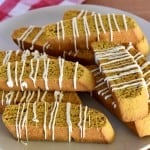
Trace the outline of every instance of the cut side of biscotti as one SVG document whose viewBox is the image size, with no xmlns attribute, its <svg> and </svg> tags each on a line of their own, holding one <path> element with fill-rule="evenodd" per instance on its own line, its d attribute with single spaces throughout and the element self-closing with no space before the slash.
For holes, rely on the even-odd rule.
<svg viewBox="0 0 150 150">
<path fill-rule="evenodd" d="M 81 65 L 77 62 L 75 63 L 67 61 L 60 57 L 57 59 L 49 59 L 51 58 L 37 59 L 25 60 L 22 62 L 14 61 L 16 62 L 9 62 L 5 65 L 0 66 L 0 89 L 3 90 L 7 91 L 14 90 L 36 90 L 40 89 L 44 90 L 48 90 L 55 91 L 53 90 L 72 91 L 92 91 L 95 85 L 94 77 L 93 76 L 91 72 L 85 67 Z"/>
<path fill-rule="evenodd" d="M 64 51 L 69 52 L 74 50 L 77 53 L 79 49 L 84 50 L 88 49 L 87 50 L 91 48 L 91 43 L 95 41 L 112 41 L 116 43 L 133 42 L 134 44 L 137 43 L 143 39 L 143 34 L 141 30 L 135 21 L 131 18 L 127 16 L 123 15 L 109 14 L 104 15 L 98 14 L 96 14 L 92 16 L 86 16 L 79 18 L 74 17 L 76 18 L 66 20 L 62 20 L 54 24 L 50 24 L 42 27 L 30 26 L 17 29 L 13 32 L 12 37 L 16 44 L 22 49 L 29 49 L 31 50 L 36 49 L 42 51 L 44 51 L 50 54 L 58 54 L 56 55 L 63 53 Z"/>
<path fill-rule="evenodd" d="M 87 106 L 83 107 L 82 105 L 77 105 L 69 103 L 61 103 L 57 102 L 53 103 L 40 102 L 32 104 L 30 103 L 25 104 L 25 103 L 17 105 L 11 105 L 7 106 L 2 116 L 2 119 L 5 125 L 13 136 L 19 140 L 38 140 L 61 141 L 67 141 L 71 142 L 72 140 L 78 142 L 83 142 L 106 143 L 111 143 L 114 138 L 114 131 L 111 125 L 106 116 L 102 113 L 96 110 L 88 108 Z"/>
<path fill-rule="evenodd" d="M 54 102 L 56 101 L 61 102 L 65 102 L 63 103 L 69 102 L 75 104 L 81 104 L 81 101 L 77 93 L 75 92 L 68 92 L 56 91 L 52 92 L 48 91 L 36 90 L 38 91 L 0 91 L 0 113 L 3 113 L 4 110 L 7 105 L 12 105 L 22 103 L 26 103 L 43 102 Z"/>
<path fill-rule="evenodd" d="M 99 72 L 99 70 L 98 66 L 92 66 L 90 67 L 89 67 L 94 75 L 96 79 L 96 84 L 97 82 L 94 92 L 93 90 L 93 95 L 96 99 L 97 100 L 104 105 L 107 109 L 121 120 L 122 120 L 122 117 L 119 111 L 118 104 L 117 106 L 116 102 L 113 97 L 110 91 L 110 90 L 107 85 L 104 81 L 104 77 L 103 77 L 102 73 Z M 143 118 L 132 122 L 125 122 L 123 123 L 127 126 L 140 137 L 149 136 L 150 136 L 150 113 Z M 150 111 L 150 103 L 149 105 L 149 113 Z"/>
<path fill-rule="evenodd" d="M 142 118 L 148 114 L 148 103 L 149 95 L 147 87 L 146 82 L 144 79 L 142 70 L 134 58 L 130 53 L 131 49 L 134 49 L 132 45 L 128 45 L 127 47 L 122 45 L 116 46 L 109 48 L 100 48 L 103 47 L 103 43 L 97 42 L 99 43 L 93 43 L 92 45 L 94 52 L 95 50 L 95 55 L 96 61 L 99 66 L 99 70 L 103 75 L 104 76 L 104 80 L 107 84 L 117 104 L 123 121 L 128 122 L 134 121 Z M 114 44 L 112 43 L 107 43 L 110 44 Z"/>
</svg>

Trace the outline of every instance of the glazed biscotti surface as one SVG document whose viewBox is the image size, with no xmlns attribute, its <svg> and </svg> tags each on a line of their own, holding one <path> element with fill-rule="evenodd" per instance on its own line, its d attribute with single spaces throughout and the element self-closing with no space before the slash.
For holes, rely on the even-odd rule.
<svg viewBox="0 0 150 150">
<path fill-rule="evenodd" d="M 93 76 L 89 70 L 85 67 L 81 65 L 77 62 L 75 63 L 67 61 L 59 57 L 58 59 L 52 59 L 48 58 L 40 59 L 31 59 L 30 61 L 26 60 L 22 62 L 8 62 L 7 65 L 0 66 L 0 89 L 8 91 L 9 90 L 36 90 L 39 88 L 43 90 L 53 90 L 74 91 L 90 91 L 94 89 L 95 83 Z"/>
<path fill-rule="evenodd" d="M 101 49 L 101 46 L 103 46 L 103 43 L 93 43 L 92 45 L 94 52 L 95 50 L 95 55 L 96 61 L 99 66 L 99 71 L 102 72 L 103 76 L 104 76 L 104 80 L 107 84 L 117 104 L 123 121 L 127 122 L 130 121 L 134 121 L 142 118 L 148 114 L 148 102 L 149 96 L 147 87 L 146 82 L 143 77 L 143 73 L 142 70 L 134 58 L 130 53 L 129 50 L 134 48 L 130 45 L 126 47 L 122 45 L 105 49 Z"/>
<path fill-rule="evenodd" d="M 31 26 L 17 29 L 13 32 L 12 37 L 16 44 L 23 49 L 32 49 L 30 50 L 37 49 L 42 51 L 46 51 L 48 53 L 54 53 L 54 54 L 58 52 L 58 50 L 63 53 L 65 51 L 71 51 L 73 50 L 77 53 L 79 49 L 86 50 L 84 49 L 89 49 L 92 42 L 97 41 L 112 41 L 116 43 L 130 42 L 137 43 L 143 39 L 144 38 L 143 34 L 141 30 L 135 21 L 131 18 L 124 15 L 120 15 L 110 14 L 104 15 L 96 14 L 92 16 L 86 16 L 79 18 L 75 18 L 67 20 L 62 20 L 59 22 L 41 27 L 39 27 Z"/>
<path fill-rule="evenodd" d="M 3 114 L 2 118 L 5 125 L 13 136 L 19 140 L 40 140 L 63 141 L 71 141 L 72 139 L 77 142 L 86 142 L 105 143 L 109 143 L 113 141 L 114 135 L 114 131 L 106 116 L 104 114 L 93 109 L 88 108 L 87 106 L 83 107 L 82 105 L 77 105 L 69 103 L 61 103 L 57 102 L 53 103 L 45 103 L 47 102 L 42 103 L 38 103 L 30 104 L 25 104 L 13 105 L 7 106 Z"/>
<path fill-rule="evenodd" d="M 57 101 L 60 102 L 69 102 L 75 104 L 80 104 L 81 102 L 81 101 L 77 93 L 76 92 L 72 92 L 54 91 L 54 92 L 38 90 L 39 91 L 0 91 L 0 113 L 3 113 L 4 110 L 7 105 L 10 105 L 22 103 L 26 103 L 43 102 L 49 102 L 49 103 Z"/>
<path fill-rule="evenodd" d="M 99 70 L 98 66 L 92 66 L 90 67 L 89 67 L 94 75 L 96 79 L 96 83 L 97 83 L 94 91 L 93 92 L 93 96 L 101 103 L 112 113 L 116 116 L 121 120 L 122 120 L 122 118 L 120 112 L 118 108 L 118 106 L 111 93 L 110 90 L 104 80 L 103 74 L 99 72 Z M 150 123 L 150 114 L 148 113 L 144 118 L 131 122 L 125 122 L 123 123 L 127 126 L 140 137 L 149 136 L 150 134 L 150 127 L 149 129 Z M 150 109 L 150 106 L 149 107 Z"/>
<path fill-rule="evenodd" d="M 69 10 L 65 11 L 64 16 L 63 14 L 63 19 L 65 20 L 74 18 L 75 17 L 79 18 L 87 16 L 94 16 L 99 13 L 94 12 L 91 12 L 87 10 L 83 10 L 83 9 L 81 10 Z M 143 38 L 139 41 L 135 43 L 134 44 L 134 45 L 137 49 L 138 50 L 143 54 L 146 55 L 148 54 L 150 47 L 149 48 L 149 43 L 147 39 L 143 33 Z M 119 28 L 117 26 L 117 21 L 119 22 L 120 24 L 120 20 L 117 20 L 116 20 L 114 16 L 113 15 L 113 20 L 115 24 L 116 22 L 116 27 L 119 31 Z M 138 24 L 135 22 L 134 20 L 135 24 Z M 122 36 L 124 36 L 123 34 Z M 132 42 L 131 40 L 130 42 Z"/>
</svg>

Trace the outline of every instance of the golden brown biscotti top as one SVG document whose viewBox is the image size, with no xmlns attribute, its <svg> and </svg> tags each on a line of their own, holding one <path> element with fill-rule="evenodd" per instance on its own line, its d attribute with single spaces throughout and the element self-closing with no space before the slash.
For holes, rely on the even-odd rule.
<svg viewBox="0 0 150 150">
<path fill-rule="evenodd" d="M 29 61 L 17 62 L 10 62 L 9 61 L 7 65 L 0 66 L 0 82 L 1 84 L 0 89 L 7 90 L 36 90 L 39 88 L 45 90 L 53 90 L 74 91 L 92 91 L 95 85 L 95 81 L 92 74 L 91 73 L 87 68 L 81 65 L 77 62 L 75 63 L 67 61 L 60 57 L 57 59 L 52 59 L 48 58 L 40 59 L 32 59 Z"/>
<path fill-rule="evenodd" d="M 26 103 L 43 102 L 56 102 L 54 101 L 63 102 L 69 102 L 75 104 L 81 104 L 81 100 L 76 92 L 68 92 L 56 91 L 52 92 L 48 91 L 43 91 L 39 89 L 40 90 L 34 91 L 0 91 L 0 113 L 3 113 L 4 110 L 7 105 L 17 104 L 22 103 Z"/>
<path fill-rule="evenodd" d="M 90 48 L 90 44 L 95 41 L 113 41 L 116 43 L 130 42 L 137 43 L 141 40 L 143 39 L 143 34 L 141 30 L 135 21 L 131 18 L 124 15 L 108 14 L 104 15 L 98 14 L 93 15 L 95 16 L 85 16 L 82 18 L 75 18 L 67 20 L 62 20 L 54 24 L 50 24 L 42 27 L 28 26 L 30 27 L 20 28 L 15 30 L 12 35 L 13 40 L 15 41 L 17 45 L 23 49 L 32 49 L 44 50 L 48 53 L 53 53 L 51 52 L 57 53 L 59 49 L 60 51 L 61 52 L 66 51 L 68 52 L 73 50 L 77 53 L 79 49 L 88 49 Z M 22 44 L 23 42 L 24 47 L 25 48 L 23 48 Z"/>
<path fill-rule="evenodd" d="M 19 139 L 38 140 L 50 140 L 55 141 L 59 140 L 63 141 L 69 141 L 69 142 L 73 139 L 79 142 L 89 142 L 106 143 L 111 143 L 114 137 L 114 132 L 108 120 L 104 114 L 96 110 L 88 108 L 87 106 L 83 107 L 82 105 L 77 105 L 69 103 L 57 103 L 59 102 L 52 103 L 40 102 L 32 104 L 30 103 L 26 104 L 12 105 L 7 106 L 3 114 L 3 121 L 5 125 L 15 138 Z M 38 135 L 32 135 L 35 133 L 30 129 L 35 127 L 39 130 Z M 58 138 L 61 130 L 61 138 L 59 139 Z"/>
</svg>

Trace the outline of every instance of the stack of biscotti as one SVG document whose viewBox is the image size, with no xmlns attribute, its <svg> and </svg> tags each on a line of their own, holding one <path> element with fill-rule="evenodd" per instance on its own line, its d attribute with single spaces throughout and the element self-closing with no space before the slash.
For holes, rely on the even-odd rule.
<svg viewBox="0 0 150 150">
<path fill-rule="evenodd" d="M 71 102 L 76 104 L 80 104 L 81 102 L 80 98 L 78 97 L 77 93 L 73 92 L 54 91 L 43 91 L 37 88 L 36 90 L 32 91 L 27 88 L 25 92 L 23 88 L 21 92 L 19 88 L 17 89 L 13 89 L 15 88 L 9 89 L 11 88 L 7 87 L 7 91 L 4 90 L 6 90 L 2 84 L 1 88 L 2 86 L 0 93 L 0 113 L 2 113 L 7 105 L 22 103 L 26 102 L 27 103 L 32 103 L 41 101 L 45 101 L 49 102 L 54 101 Z M 19 85 L 19 81 L 20 79 L 18 75 L 20 74 L 16 71 L 20 69 L 18 67 L 21 62 L 29 61 L 33 60 L 33 61 L 38 59 L 41 60 L 46 60 L 52 58 L 52 57 L 44 53 L 40 53 L 37 51 L 30 52 L 29 50 L 23 51 L 19 50 L 15 51 L 14 50 L 11 50 L 7 51 L 1 51 L 0 54 L 1 59 L 0 60 L 0 64 L 1 68 L 11 63 L 15 63 L 15 68 L 12 70 L 14 71 L 17 78 L 15 78 L 15 82 L 18 83 L 18 87 Z"/>
<path fill-rule="evenodd" d="M 94 97 L 100 101 L 106 108 L 114 114 L 120 119 L 129 127 L 135 132 L 136 132 L 139 137 L 149 136 L 150 134 L 150 127 L 149 129 L 150 121 L 150 116 L 149 112 L 145 117 L 143 117 L 140 119 L 135 119 L 134 121 L 126 122 L 122 119 L 122 115 L 120 112 L 119 107 L 120 107 L 113 95 L 106 81 L 103 73 L 99 71 L 99 67 L 97 66 L 92 66 L 90 68 L 94 75 L 96 79 L 96 85 L 94 93 Z M 126 49 L 131 55 L 132 53 L 133 58 L 137 63 L 140 67 L 143 74 L 143 76 L 146 82 L 146 86 L 149 92 L 149 73 L 148 69 L 150 65 L 150 64 L 141 53 L 136 50 L 131 44 L 127 45 L 128 44 L 122 46 L 126 46 L 127 49 Z M 111 43 L 103 44 L 105 43 L 94 43 L 93 46 L 95 48 L 98 50 L 99 49 L 105 49 L 107 52 L 107 49 L 113 50 L 114 48 L 117 49 L 118 47 L 118 45 Z M 132 84 L 133 83 L 128 83 L 128 84 Z M 140 109 L 138 108 L 133 108 L 136 109 Z M 142 109 L 146 109 L 144 108 L 139 108 Z M 110 58 L 108 54 L 109 60 Z M 132 110 L 130 110 L 131 112 L 132 114 Z M 143 100 L 144 98 L 140 99 Z M 127 65 L 126 63 L 125 66 Z M 126 84 L 127 85 L 127 81 Z M 121 84 L 120 85 L 121 87 Z M 132 104 L 132 101 L 131 102 Z"/>
<path fill-rule="evenodd" d="M 0 62 L 0 81 L 1 85 L 0 98 L 0 113 L 3 113 L 3 121 L 5 125 L 13 136 L 20 140 L 44 140 L 69 141 L 69 142 L 73 139 L 79 142 L 85 142 L 108 143 L 112 142 L 114 138 L 114 131 L 106 116 L 102 113 L 92 109 L 89 109 L 87 106 L 83 107 L 81 103 L 82 103 L 79 97 L 75 91 L 92 91 L 95 86 L 95 80 L 90 70 L 76 62 L 77 63 L 70 62 L 65 60 L 60 57 L 58 58 L 54 58 L 48 57 L 45 53 L 43 54 L 36 51 L 32 52 L 28 51 L 21 51 L 5 51 L 0 52 L 1 59 Z"/>
<path fill-rule="evenodd" d="M 22 49 L 28 49 L 32 50 L 36 49 L 40 51 L 44 51 L 49 54 L 56 56 L 60 55 L 64 56 L 69 59 L 73 60 L 77 60 L 84 64 L 94 64 L 94 57 L 93 53 L 91 49 L 91 43 L 97 41 L 112 41 L 116 43 L 132 42 L 143 54 L 147 54 L 149 48 L 148 43 L 143 33 L 137 23 L 133 19 L 129 17 L 124 15 L 114 14 L 107 14 L 103 15 L 96 13 L 85 13 L 88 15 L 79 15 L 83 13 L 75 10 L 71 11 L 71 10 L 64 14 L 64 19 L 66 15 L 68 20 L 62 20 L 54 24 L 50 24 L 45 26 L 40 27 L 34 26 L 24 27 L 17 29 L 13 32 L 12 37 L 16 44 Z M 71 13 L 78 15 L 75 17 L 74 15 L 69 17 L 67 14 L 73 14 Z M 143 49 L 144 46 L 144 51 Z"/>
</svg>

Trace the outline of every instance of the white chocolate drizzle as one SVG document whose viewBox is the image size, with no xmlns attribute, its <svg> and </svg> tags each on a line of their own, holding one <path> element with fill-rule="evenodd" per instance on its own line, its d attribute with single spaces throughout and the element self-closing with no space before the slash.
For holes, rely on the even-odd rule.
<svg viewBox="0 0 150 150">
<path fill-rule="evenodd" d="M 15 124 L 16 130 L 16 135 L 19 142 L 20 137 L 19 128 L 19 122 L 18 124 L 19 119 L 20 107 L 20 103 L 19 103 L 17 112 Z"/>
<path fill-rule="evenodd" d="M 59 106 L 59 102 L 54 102 L 54 105 L 50 115 L 50 119 L 48 127 L 50 131 L 51 128 L 52 132 L 52 141 L 56 140 L 55 139 L 55 125 L 56 117 Z"/>
<path fill-rule="evenodd" d="M 33 50 L 34 49 L 34 45 L 35 43 L 39 38 L 44 31 L 44 26 L 42 26 L 42 27 L 32 41 L 32 46 L 31 44 L 30 50 Z"/>
<path fill-rule="evenodd" d="M 64 94 L 63 96 L 63 92 L 58 91 L 54 91 L 54 100 L 58 102 L 61 102 L 63 98 Z"/>
<path fill-rule="evenodd" d="M 77 18 L 79 18 L 84 14 L 85 10 L 82 9 L 78 15 L 77 14 Z"/>
<path fill-rule="evenodd" d="M 71 103 L 66 103 L 66 119 L 68 127 L 68 132 L 69 136 L 68 140 L 69 138 L 69 142 L 71 142 L 71 137 L 72 129 L 72 125 L 70 113 L 71 109 Z"/>
<path fill-rule="evenodd" d="M 101 14 L 98 14 L 99 23 L 100 23 L 103 33 L 106 34 L 106 30 L 105 30 L 101 16 Z"/>
<path fill-rule="evenodd" d="M 19 96 L 20 91 L 17 91 L 16 95 L 14 99 L 14 103 L 15 105 L 17 101 Z"/>
<path fill-rule="evenodd" d="M 86 48 L 89 49 L 89 45 L 88 41 L 90 34 L 91 36 L 90 30 L 88 25 L 87 18 L 85 15 L 83 18 L 83 22 L 85 34 L 86 42 Z"/>
<path fill-rule="evenodd" d="M 47 121 L 46 122 L 47 118 L 47 106 L 45 101 L 44 106 L 45 106 L 44 109 L 45 107 L 44 116 L 44 124 L 43 122 L 44 135 L 45 141 L 47 138 L 47 132 L 45 131 L 47 131 L 46 127 Z"/>
<path fill-rule="evenodd" d="M 65 37 L 65 33 L 63 21 L 61 20 L 60 22 L 62 34 L 62 38 L 64 41 Z"/>
<path fill-rule="evenodd" d="M 59 102 L 56 102 L 56 107 L 53 119 L 52 126 L 52 141 L 56 140 L 55 139 L 55 127 L 56 117 L 58 110 L 59 106 Z"/>
<path fill-rule="evenodd" d="M 36 106 L 37 108 L 36 104 L 37 106 L 36 100 L 33 104 L 33 116 L 32 121 L 38 123 L 40 121 L 37 119 Z"/>
<path fill-rule="evenodd" d="M 84 115 L 83 124 L 83 128 L 82 126 L 83 130 L 83 135 L 82 133 L 83 137 L 84 138 L 85 138 L 85 134 L 86 124 L 86 120 L 88 107 L 86 106 L 85 105 Z"/>
<path fill-rule="evenodd" d="M 3 89 L 2 94 L 1 103 L 3 107 L 4 104 L 4 99 L 5 91 Z"/>
<path fill-rule="evenodd" d="M 120 32 L 120 29 L 117 22 L 115 14 L 114 13 L 112 14 L 115 25 L 118 32 Z"/>
<path fill-rule="evenodd" d="M 24 87 L 27 88 L 27 83 L 23 81 L 22 80 L 23 75 L 26 63 L 25 59 L 22 64 L 22 68 L 21 73 L 19 78 L 20 88 L 21 86 L 21 91 L 25 90 L 23 89 Z"/>
<path fill-rule="evenodd" d="M 11 88 L 12 87 L 14 86 L 13 81 L 11 75 L 11 64 L 12 63 L 8 62 L 7 67 L 7 77 L 8 81 L 7 82 L 7 86 Z"/>
<path fill-rule="evenodd" d="M 13 51 L 9 50 L 11 51 L 6 51 L 5 53 L 5 57 L 4 57 L 2 65 L 3 64 L 4 65 L 8 63 L 10 58 Z"/>
<path fill-rule="evenodd" d="M 79 37 L 79 33 L 78 29 L 77 20 L 75 16 L 72 20 L 72 25 L 73 33 L 74 45 L 75 53 L 77 53 L 78 52 L 77 47 L 77 43 L 76 39 Z"/>
<path fill-rule="evenodd" d="M 59 57 L 58 59 L 59 63 L 59 68 L 60 72 L 59 79 L 59 87 L 61 90 L 62 86 L 63 76 L 64 64 L 65 60 L 63 58 Z"/>
<path fill-rule="evenodd" d="M 30 56 L 30 51 L 28 50 L 24 50 L 26 51 L 23 51 L 21 58 L 21 60 L 22 62 L 27 60 L 27 57 Z"/>
<path fill-rule="evenodd" d="M 100 31 L 99 31 L 97 19 L 97 15 L 95 13 L 94 17 L 94 21 L 97 34 L 97 41 L 100 41 L 99 34 L 100 36 Z"/>
<path fill-rule="evenodd" d="M 80 130 L 80 137 L 83 138 L 83 133 L 82 120 L 82 105 L 80 104 L 79 118 L 78 126 Z"/>
<path fill-rule="evenodd" d="M 20 103 L 23 103 L 25 99 L 27 96 L 27 91 L 24 91 L 23 94 L 22 98 L 20 99 Z"/>
<path fill-rule="evenodd" d="M 44 91 L 43 96 L 42 94 L 41 101 L 44 102 L 45 100 L 45 98 L 47 94 L 47 91 Z"/>
<path fill-rule="evenodd" d="M 6 105 L 10 105 L 11 103 L 15 92 L 13 91 L 8 92 L 5 96 L 6 101 Z"/>
<path fill-rule="evenodd" d="M 128 29 L 127 22 L 125 14 L 122 15 L 124 26 L 126 32 Z"/>
<path fill-rule="evenodd" d="M 40 98 L 40 89 L 38 89 L 37 93 L 37 97 L 36 101 L 39 102 Z"/>
<path fill-rule="evenodd" d="M 107 14 L 108 23 L 110 31 L 110 41 L 113 41 L 113 32 L 111 22 L 110 14 Z"/>
<path fill-rule="evenodd" d="M 18 85 L 18 71 L 17 73 L 18 65 L 18 61 L 15 61 L 15 83 L 18 88 L 19 83 Z"/>
<path fill-rule="evenodd" d="M 25 103 L 23 103 L 22 108 L 19 119 L 18 127 L 19 135 L 20 140 L 22 136 L 21 128 L 21 125 L 23 120 L 23 116 L 25 108 Z"/>
<path fill-rule="evenodd" d="M 30 64 L 31 65 L 31 72 L 29 76 L 31 80 L 33 81 L 34 86 L 36 88 L 36 78 L 37 78 L 38 69 L 39 69 L 39 63 L 40 62 L 39 59 L 36 59 L 36 67 L 34 71 L 34 68 L 33 68 L 33 62 L 35 60 L 31 59 Z M 35 71 L 35 72 L 34 72 Z"/>
<path fill-rule="evenodd" d="M 47 59 L 42 60 L 44 61 L 44 68 L 43 77 L 45 85 L 45 89 L 48 90 L 49 90 L 48 83 L 48 73 L 50 60 L 49 58 Z"/>
<path fill-rule="evenodd" d="M 77 72 L 79 63 L 77 62 L 76 61 L 75 66 L 74 74 L 73 81 L 74 89 L 77 89 Z"/>
<path fill-rule="evenodd" d="M 21 48 L 21 46 L 23 50 L 24 48 L 24 42 L 28 36 L 32 31 L 34 28 L 34 26 L 30 25 L 32 26 L 29 26 L 21 36 L 21 37 L 18 38 L 17 41 L 19 47 Z M 21 43 L 21 41 L 22 41 L 22 42 Z"/>
</svg>

